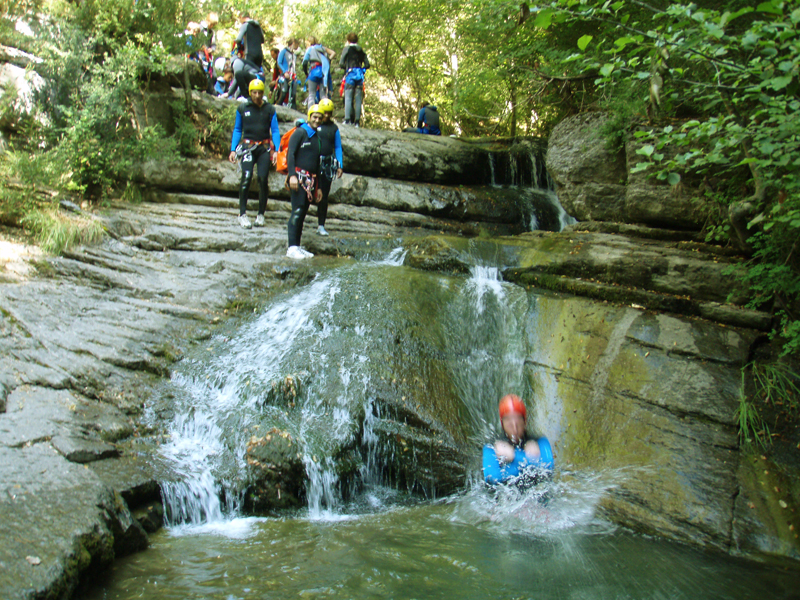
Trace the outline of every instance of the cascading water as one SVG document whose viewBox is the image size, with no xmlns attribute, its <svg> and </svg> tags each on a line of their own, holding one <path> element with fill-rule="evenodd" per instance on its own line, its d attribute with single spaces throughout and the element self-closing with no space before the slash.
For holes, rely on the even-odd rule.
<svg viewBox="0 0 800 600">
<path fill-rule="evenodd" d="M 525 220 L 526 229 L 530 231 L 541 230 L 560 231 L 577 221 L 568 215 L 561 205 L 554 190 L 554 184 L 544 165 L 540 149 L 535 148 L 530 141 L 515 142 L 506 152 L 492 152 L 488 154 L 490 178 L 490 185 L 497 187 L 505 186 L 519 190 L 519 200 Z"/>
<path fill-rule="evenodd" d="M 341 268 L 326 274 L 267 308 L 263 313 L 237 331 L 212 339 L 202 353 L 185 362 L 172 378 L 168 399 L 174 411 L 167 441 L 160 451 L 181 480 L 165 483 L 163 491 L 170 523 L 202 522 L 223 519 L 240 511 L 249 482 L 247 449 L 255 430 L 270 428 L 297 441 L 305 474 L 305 496 L 311 516 L 322 517 L 338 510 L 354 481 L 342 481 L 342 463 L 360 455 L 355 487 L 385 481 L 382 453 L 391 451 L 381 445 L 374 424 L 381 419 L 381 408 L 373 396 L 378 374 L 374 360 L 384 360 L 396 352 L 396 341 L 386 340 L 386 331 L 375 324 L 389 323 L 408 310 L 408 324 L 425 321 L 434 315 L 420 315 L 415 302 L 427 303 L 441 311 L 441 326 L 424 333 L 445 357 L 446 396 L 459 403 L 456 426 L 469 445 L 477 447 L 493 434 L 495 399 L 509 389 L 520 389 L 525 352 L 515 319 L 525 311 L 525 294 L 517 287 L 502 283 L 497 267 L 475 266 L 469 279 L 443 278 L 421 289 L 397 288 L 398 270 L 406 277 L 420 275 L 400 266 L 404 254 L 397 249 L 380 261 Z M 413 357 L 401 368 L 412 372 L 427 369 Z M 435 380 L 421 382 L 433 390 Z"/>
<path fill-rule="evenodd" d="M 471 474 L 480 482 L 477 460 L 481 444 L 497 436 L 497 398 L 505 392 L 525 389 L 526 371 L 541 358 L 523 333 L 537 317 L 536 300 L 520 287 L 503 282 L 496 267 L 475 266 L 467 279 L 402 268 L 402 251 L 381 261 L 340 267 L 275 300 L 253 319 L 213 338 L 181 364 L 152 416 L 164 419 L 170 412 L 169 441 L 161 447 L 163 456 L 181 477 L 163 487 L 172 523 L 220 520 L 216 525 L 172 527 L 152 537 L 151 549 L 115 563 L 113 574 L 86 597 L 90 600 L 149 598 L 446 597 L 456 592 L 465 599 L 532 597 L 547 600 L 565 598 L 765 598 L 796 590 L 794 575 L 629 534 L 594 516 L 596 505 L 617 479 L 642 473 L 575 472 L 561 464 L 554 479 L 524 493 L 511 487 L 490 495 L 477 483 L 437 502 L 398 504 L 384 486 L 387 455 L 386 421 L 393 409 L 387 398 L 393 390 L 401 403 L 418 401 L 454 410 L 453 429 L 459 429 L 476 462 Z M 233 519 L 242 506 L 247 471 L 246 448 L 255 426 L 272 427 L 291 436 L 302 458 L 308 509 L 288 518 Z M 528 419 L 534 432 L 547 435 L 555 445 L 558 465 L 559 409 L 556 386 L 544 384 Z M 356 448 L 361 461 L 357 468 L 364 508 L 352 511 L 341 474 L 347 448 Z M 412 453 L 400 444 L 391 450 L 407 461 Z M 459 400 L 451 407 L 445 395 Z"/>
</svg>

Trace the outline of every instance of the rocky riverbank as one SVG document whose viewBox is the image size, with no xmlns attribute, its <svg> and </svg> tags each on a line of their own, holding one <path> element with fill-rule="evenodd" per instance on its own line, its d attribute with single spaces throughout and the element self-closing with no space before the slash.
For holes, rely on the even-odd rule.
<svg viewBox="0 0 800 600">
<path fill-rule="evenodd" d="M 735 553 L 797 557 L 797 489 L 784 469 L 739 452 L 734 418 L 741 368 L 771 325 L 769 315 L 743 309 L 723 269 L 740 261 L 736 255 L 698 242 L 695 229 L 673 230 L 615 223 L 579 223 L 562 232 L 531 231 L 521 199 L 530 191 L 477 184 L 471 187 L 437 183 L 492 163 L 491 152 L 450 139 L 415 147 L 414 162 L 440 165 L 429 183 L 380 178 L 355 160 L 350 175 L 335 184 L 327 226 L 331 237 L 316 236 L 314 211 L 308 218 L 303 244 L 318 256 L 298 263 L 285 258 L 288 205 L 278 176 L 264 227 L 243 231 L 236 223 L 236 168 L 220 160 L 194 161 L 142 169 L 146 203 L 115 206 L 99 215 L 109 234 L 102 243 L 48 259 L 29 250 L 26 257 L 6 261 L 0 292 L 0 455 L 0 566 L 0 594 L 7 598 L 70 597 L 87 575 L 147 545 L 147 532 L 160 524 L 159 480 L 169 479 L 149 458 L 161 434 L 141 426 L 142 409 L 152 391 L 189 346 L 208 340 L 218 325 L 233 315 L 259 308 L 273 292 L 309 281 L 318 270 L 350 258 L 379 254 L 400 246 L 407 250 L 406 266 L 444 272 L 465 273 L 475 257 L 487 256 L 504 268 L 504 278 L 530 290 L 532 310 L 548 327 L 531 324 L 527 368 L 531 381 L 559 381 L 563 415 L 548 415 L 561 458 L 574 464 L 649 465 L 649 474 L 618 488 L 603 506 L 610 517 L 637 529 Z M 348 129 L 344 138 L 352 156 L 399 165 L 396 177 L 418 172 L 392 155 L 407 151 L 400 141 L 381 143 L 381 134 Z M 451 459 L 466 471 L 465 453 L 453 452 Z M 587 195 L 572 186 L 571 205 Z M 425 424 L 423 413 L 407 415 L 407 421 Z M 437 481 L 435 472 L 416 475 Z M 448 160 L 430 158 L 443 151 Z"/>
</svg>

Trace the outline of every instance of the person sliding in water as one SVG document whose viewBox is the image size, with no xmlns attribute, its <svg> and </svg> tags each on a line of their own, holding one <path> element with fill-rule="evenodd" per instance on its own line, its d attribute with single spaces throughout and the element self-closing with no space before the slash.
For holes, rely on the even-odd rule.
<svg viewBox="0 0 800 600">
<path fill-rule="evenodd" d="M 501 423 L 506 439 L 498 440 L 492 445 L 485 445 L 483 453 L 483 470 L 485 482 L 491 486 L 512 481 L 523 488 L 537 484 L 541 479 L 541 470 L 535 471 L 527 467 L 538 467 L 550 470 L 554 467 L 552 452 L 549 442 L 544 436 L 534 440 L 526 433 L 526 407 L 518 395 L 508 394 L 502 398 L 499 404 L 499 412 Z"/>
</svg>

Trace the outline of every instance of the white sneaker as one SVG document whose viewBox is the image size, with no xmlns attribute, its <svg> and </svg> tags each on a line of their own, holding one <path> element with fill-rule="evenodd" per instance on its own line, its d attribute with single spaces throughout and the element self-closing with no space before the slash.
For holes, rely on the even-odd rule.
<svg viewBox="0 0 800 600">
<path fill-rule="evenodd" d="M 265 222 L 264 215 L 262 214 L 258 214 L 255 220 L 254 225 L 258 227 L 262 227 L 265 226 Z"/>
<path fill-rule="evenodd" d="M 245 214 L 238 216 L 238 222 L 241 227 L 245 229 L 249 229 L 253 226 L 252 225 L 249 219 L 246 214 Z"/>
<path fill-rule="evenodd" d="M 318 234 L 322 236 L 327 236 L 329 235 L 327 231 L 325 230 L 324 226 L 320 225 L 319 224 L 317 231 Z"/>
<path fill-rule="evenodd" d="M 301 250 L 299 246 L 290 246 L 287 251 L 286 256 L 290 258 L 299 260 L 307 258 L 305 254 Z"/>
<path fill-rule="evenodd" d="M 299 247 L 300 252 L 307 258 L 311 258 L 315 255 L 301 247 Z"/>
</svg>

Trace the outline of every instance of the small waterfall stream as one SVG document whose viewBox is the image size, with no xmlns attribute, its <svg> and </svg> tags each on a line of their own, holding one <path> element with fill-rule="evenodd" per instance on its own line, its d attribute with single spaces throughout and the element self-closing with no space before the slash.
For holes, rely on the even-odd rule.
<svg viewBox="0 0 800 600">
<path fill-rule="evenodd" d="M 561 231 L 567 226 L 576 223 L 575 219 L 566 213 L 554 190 L 554 184 L 545 167 L 541 149 L 528 139 L 512 143 L 511 147 L 500 152 L 488 152 L 490 186 L 496 187 L 510 187 L 518 190 L 520 206 L 524 215 L 526 228 L 530 231 L 540 230 Z"/>
</svg>

